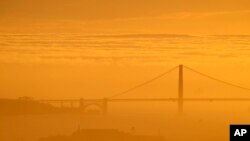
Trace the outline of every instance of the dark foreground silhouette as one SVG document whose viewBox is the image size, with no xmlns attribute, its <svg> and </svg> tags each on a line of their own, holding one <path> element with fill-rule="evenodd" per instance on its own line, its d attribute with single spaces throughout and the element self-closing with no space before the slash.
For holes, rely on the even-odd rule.
<svg viewBox="0 0 250 141">
<path fill-rule="evenodd" d="M 61 135 L 46 137 L 47 138 L 42 138 L 38 141 L 167 141 L 161 136 L 152 136 L 140 135 L 136 135 L 119 131 L 114 129 L 83 129 L 77 131 L 70 136 L 65 136 Z"/>
</svg>

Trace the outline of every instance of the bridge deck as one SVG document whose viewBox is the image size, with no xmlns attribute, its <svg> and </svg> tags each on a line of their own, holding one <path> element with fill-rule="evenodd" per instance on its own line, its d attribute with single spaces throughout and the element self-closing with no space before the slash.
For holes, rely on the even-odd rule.
<svg viewBox="0 0 250 141">
<path fill-rule="evenodd" d="M 107 99 L 107 102 L 176 102 L 180 99 L 176 98 L 129 98 L 125 99 Z M 195 101 L 199 102 L 200 101 L 206 102 L 228 101 L 250 101 L 250 98 L 183 98 L 183 101 Z M 62 99 L 58 100 L 39 100 L 39 102 L 57 103 L 58 102 L 78 102 L 81 100 L 79 99 Z M 100 102 L 104 100 L 105 99 L 84 99 L 85 102 Z"/>
</svg>

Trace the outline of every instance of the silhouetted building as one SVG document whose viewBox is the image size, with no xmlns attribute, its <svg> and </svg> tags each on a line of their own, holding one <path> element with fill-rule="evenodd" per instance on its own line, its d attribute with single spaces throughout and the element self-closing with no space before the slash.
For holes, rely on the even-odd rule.
<svg viewBox="0 0 250 141">
<path fill-rule="evenodd" d="M 61 136 L 63 135 L 53 136 L 49 137 L 40 139 L 40 141 L 167 141 L 161 136 L 153 136 L 139 135 L 135 135 L 123 132 L 113 129 L 80 129 L 82 130 L 78 130 L 70 136 Z"/>
</svg>

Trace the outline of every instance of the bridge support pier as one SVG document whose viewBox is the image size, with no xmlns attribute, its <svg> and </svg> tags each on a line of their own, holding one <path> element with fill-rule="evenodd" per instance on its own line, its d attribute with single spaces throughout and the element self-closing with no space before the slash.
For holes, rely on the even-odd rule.
<svg viewBox="0 0 250 141">
<path fill-rule="evenodd" d="M 98 107 L 101 111 L 100 112 L 101 114 L 106 115 L 108 111 L 108 99 L 106 98 L 96 100 L 92 101 L 86 100 L 82 98 L 81 98 L 79 102 L 79 107 L 81 112 L 84 113 L 88 112 L 87 110 L 89 106 L 94 105 Z"/>
<path fill-rule="evenodd" d="M 179 114 L 183 114 L 183 66 L 181 63 L 179 66 L 179 74 L 178 89 L 178 112 Z"/>
<path fill-rule="evenodd" d="M 84 108 L 84 103 L 85 103 L 83 98 L 80 98 L 79 105 L 80 108 Z"/>
<path fill-rule="evenodd" d="M 102 112 L 105 116 L 106 115 L 108 111 L 108 99 L 106 98 L 103 99 Z"/>
</svg>

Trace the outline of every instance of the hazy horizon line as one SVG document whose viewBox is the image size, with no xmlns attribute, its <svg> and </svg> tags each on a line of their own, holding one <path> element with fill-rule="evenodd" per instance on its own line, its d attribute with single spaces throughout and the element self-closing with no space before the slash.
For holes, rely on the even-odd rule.
<svg viewBox="0 0 250 141">
<path fill-rule="evenodd" d="M 141 36 L 148 37 L 156 37 L 154 36 L 163 37 L 174 37 L 172 36 L 181 37 L 179 36 L 185 37 L 189 37 L 206 36 L 231 36 L 240 37 L 238 36 L 245 37 L 250 37 L 250 33 L 248 34 L 195 34 L 177 33 L 77 33 L 71 32 L 73 33 L 68 32 L 62 33 L 45 32 L 41 33 L 33 32 L 25 32 L 27 33 L 20 32 L 16 33 L 12 32 L 1 33 L 0 31 L 0 36 L 9 35 L 23 36 L 46 35 L 80 35 L 83 37 L 143 37 Z"/>
</svg>

